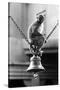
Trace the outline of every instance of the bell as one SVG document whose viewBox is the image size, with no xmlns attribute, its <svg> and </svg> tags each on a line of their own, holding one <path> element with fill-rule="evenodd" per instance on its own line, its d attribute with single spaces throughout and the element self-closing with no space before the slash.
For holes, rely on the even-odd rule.
<svg viewBox="0 0 60 90">
<path fill-rule="evenodd" d="M 31 57 L 30 62 L 30 64 L 28 68 L 27 67 L 27 72 L 34 72 L 35 73 L 40 71 L 44 71 L 45 70 L 41 63 L 41 58 L 38 56 L 33 55 L 33 57 Z"/>
</svg>

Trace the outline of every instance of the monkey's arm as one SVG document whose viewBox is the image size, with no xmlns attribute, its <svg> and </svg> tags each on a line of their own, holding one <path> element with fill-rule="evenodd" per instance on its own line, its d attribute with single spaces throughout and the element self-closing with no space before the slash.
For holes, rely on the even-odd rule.
<svg viewBox="0 0 60 90">
<path fill-rule="evenodd" d="M 28 41 L 31 43 L 31 39 L 32 31 L 32 27 L 29 27 L 27 34 Z"/>
</svg>

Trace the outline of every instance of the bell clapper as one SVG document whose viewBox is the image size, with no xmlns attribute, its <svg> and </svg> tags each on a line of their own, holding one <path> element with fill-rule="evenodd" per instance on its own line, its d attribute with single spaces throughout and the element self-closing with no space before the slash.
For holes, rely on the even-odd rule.
<svg viewBox="0 0 60 90">
<path fill-rule="evenodd" d="M 38 76 L 38 73 L 37 72 L 33 74 L 33 76 L 36 80 Z"/>
</svg>

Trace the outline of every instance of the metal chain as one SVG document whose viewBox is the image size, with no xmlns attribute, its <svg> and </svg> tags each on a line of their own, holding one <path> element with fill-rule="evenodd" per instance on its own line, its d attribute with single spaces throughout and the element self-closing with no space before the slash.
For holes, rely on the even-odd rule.
<svg viewBox="0 0 60 90">
<path fill-rule="evenodd" d="M 27 38 L 20 28 L 12 17 L 13 16 L 8 16 L 8 18 L 12 18 L 11 19 L 17 28 L 21 33 L 24 38 L 28 43 L 29 44 L 30 44 Z"/>
<path fill-rule="evenodd" d="M 8 18 L 12 18 L 11 19 L 17 28 L 21 33 L 24 38 L 28 43 L 29 44 L 30 44 L 27 38 L 20 28 L 16 23 L 12 17 L 13 16 L 8 16 Z M 58 25 L 58 21 L 57 23 L 50 33 L 49 34 L 46 39 L 47 42 L 48 39 L 51 35 Z"/>
<path fill-rule="evenodd" d="M 48 39 L 51 35 L 58 25 L 58 20 L 57 23 L 50 33 L 49 34 L 46 39 L 47 41 Z"/>
</svg>

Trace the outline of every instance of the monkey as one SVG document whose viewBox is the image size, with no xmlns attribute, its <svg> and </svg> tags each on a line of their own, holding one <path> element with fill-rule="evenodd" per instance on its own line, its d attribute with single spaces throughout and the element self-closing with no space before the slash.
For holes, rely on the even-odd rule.
<svg viewBox="0 0 60 90">
<path fill-rule="evenodd" d="M 42 15 L 38 15 L 40 16 L 36 18 L 38 19 L 29 27 L 28 32 L 28 39 L 30 43 L 30 47 L 33 48 L 34 52 L 39 50 L 39 48 L 41 48 L 43 44 L 44 40 L 44 36 L 42 35 L 42 31 L 44 31 L 40 29 L 43 29 L 44 16 Z"/>
</svg>

